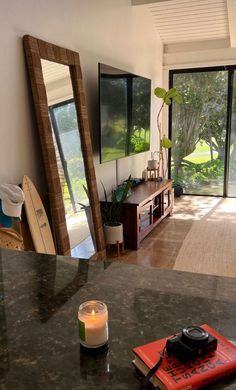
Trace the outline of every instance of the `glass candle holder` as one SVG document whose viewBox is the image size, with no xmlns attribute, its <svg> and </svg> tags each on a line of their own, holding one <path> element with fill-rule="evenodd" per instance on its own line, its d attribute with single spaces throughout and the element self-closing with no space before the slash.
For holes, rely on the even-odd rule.
<svg viewBox="0 0 236 390">
<path fill-rule="evenodd" d="M 100 301 L 93 300 L 91 301 L 87 301 L 83 303 L 79 306 L 78 317 L 78 326 L 80 343 L 85 347 L 90 348 L 96 348 L 104 346 L 108 343 L 108 312 L 106 304 Z"/>
</svg>

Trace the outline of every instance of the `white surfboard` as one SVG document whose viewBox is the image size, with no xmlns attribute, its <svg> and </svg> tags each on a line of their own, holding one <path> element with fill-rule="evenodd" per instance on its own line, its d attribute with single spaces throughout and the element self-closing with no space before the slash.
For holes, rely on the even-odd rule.
<svg viewBox="0 0 236 390">
<path fill-rule="evenodd" d="M 26 212 L 27 219 L 33 242 L 36 252 L 40 253 L 51 254 L 56 254 L 55 247 L 51 230 L 47 216 L 43 205 L 39 195 L 34 185 L 28 176 L 23 176 L 22 189 L 24 193 L 25 199 L 24 204 Z"/>
</svg>

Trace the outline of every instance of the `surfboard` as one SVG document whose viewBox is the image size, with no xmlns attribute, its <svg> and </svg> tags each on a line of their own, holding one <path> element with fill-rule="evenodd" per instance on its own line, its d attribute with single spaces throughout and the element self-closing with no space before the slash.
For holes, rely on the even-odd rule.
<svg viewBox="0 0 236 390">
<path fill-rule="evenodd" d="M 52 234 L 51 230 L 45 209 L 43 205 L 40 197 L 34 185 L 28 176 L 23 176 L 22 188 L 25 198 L 24 205 L 27 219 L 34 246 L 36 252 L 40 253 L 51 254 L 56 254 L 56 252 Z"/>
</svg>

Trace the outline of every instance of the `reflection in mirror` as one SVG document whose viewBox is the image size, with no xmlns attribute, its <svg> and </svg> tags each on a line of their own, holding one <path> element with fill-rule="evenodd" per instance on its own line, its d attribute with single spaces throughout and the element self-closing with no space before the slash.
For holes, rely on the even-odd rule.
<svg viewBox="0 0 236 390">
<path fill-rule="evenodd" d="M 37 289 L 38 315 L 41 322 L 45 323 L 73 296 L 88 282 L 89 263 L 83 260 L 73 263 L 70 261 L 62 258 L 58 261 L 56 257 L 51 257 L 40 263 L 37 263 Z"/>
<path fill-rule="evenodd" d="M 91 257 L 95 252 L 95 245 L 94 230 L 89 201 L 87 194 L 87 186 L 84 163 L 81 147 L 81 143 L 70 75 L 68 66 L 46 60 L 41 59 L 41 63 L 43 72 L 43 77 L 46 89 L 48 106 L 52 128 L 54 146 L 56 154 L 57 164 L 66 216 L 66 222 L 69 238 L 72 256 L 87 258 Z"/>
</svg>

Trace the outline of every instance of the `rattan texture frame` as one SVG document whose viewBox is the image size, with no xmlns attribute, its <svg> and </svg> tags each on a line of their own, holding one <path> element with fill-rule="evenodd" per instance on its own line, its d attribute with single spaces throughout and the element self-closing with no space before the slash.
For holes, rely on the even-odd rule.
<svg viewBox="0 0 236 390">
<path fill-rule="evenodd" d="M 78 53 L 38 39 L 27 34 L 23 38 L 24 47 L 34 103 L 37 123 L 41 144 L 49 195 L 50 206 L 57 253 L 61 255 L 70 255 L 70 246 L 68 233 L 66 223 L 62 192 L 60 182 L 49 114 L 47 98 L 41 63 L 41 59 L 43 59 L 69 66 L 80 135 L 81 141 L 81 147 L 83 156 L 91 209 L 93 218 L 96 243 L 96 254 L 93 258 L 105 258 L 105 244 L 101 213 L 94 166 L 92 145 L 89 127 L 87 111 L 80 64 L 80 58 Z"/>
</svg>

